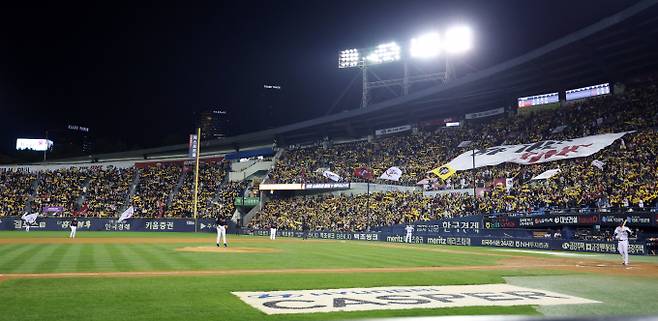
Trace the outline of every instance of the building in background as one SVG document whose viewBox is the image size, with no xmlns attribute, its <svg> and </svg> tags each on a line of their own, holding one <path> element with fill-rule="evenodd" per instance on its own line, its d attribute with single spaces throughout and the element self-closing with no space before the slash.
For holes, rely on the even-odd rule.
<svg viewBox="0 0 658 321">
<path fill-rule="evenodd" d="M 205 140 L 208 139 L 219 139 L 229 136 L 229 131 L 230 121 L 228 112 L 223 110 L 208 110 L 200 112 L 197 121 L 197 126 L 201 128 L 201 138 Z"/>
<path fill-rule="evenodd" d="M 280 113 L 278 111 L 282 110 L 281 105 L 283 94 L 281 86 L 274 84 L 265 84 L 261 90 L 261 94 L 260 96 L 261 100 L 260 105 L 263 107 L 260 119 L 261 123 L 267 129 L 274 128 L 282 124 Z"/>
<path fill-rule="evenodd" d="M 87 155 L 95 152 L 94 147 L 93 140 L 90 134 L 90 130 L 88 127 L 70 124 L 65 126 L 65 128 L 58 128 L 49 130 L 48 133 L 49 138 L 58 143 L 54 150 L 57 154 L 66 155 Z"/>
</svg>

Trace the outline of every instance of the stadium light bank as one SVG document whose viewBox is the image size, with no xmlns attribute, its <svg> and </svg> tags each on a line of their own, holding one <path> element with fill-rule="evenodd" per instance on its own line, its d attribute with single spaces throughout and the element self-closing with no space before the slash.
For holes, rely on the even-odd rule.
<svg viewBox="0 0 658 321">
<path fill-rule="evenodd" d="M 434 81 L 438 80 L 446 82 L 454 77 L 454 72 L 449 57 L 459 55 L 471 50 L 473 46 L 473 34 L 470 27 L 463 25 L 459 25 L 448 28 L 442 33 L 435 31 L 431 31 L 413 38 L 408 43 L 408 54 L 403 54 L 401 46 L 396 42 L 389 42 L 368 48 L 356 48 L 346 49 L 339 52 L 338 69 L 361 68 L 363 76 L 363 84 L 362 107 L 366 107 L 368 103 L 368 93 L 369 89 L 381 87 L 402 86 L 402 95 L 406 95 L 412 83 L 424 81 Z M 376 65 L 394 62 L 402 60 L 404 64 L 404 76 L 400 79 L 368 82 L 368 66 Z M 445 71 L 432 74 L 426 74 L 414 77 L 409 76 L 406 59 L 430 59 L 443 56 L 445 60 Z"/>
</svg>

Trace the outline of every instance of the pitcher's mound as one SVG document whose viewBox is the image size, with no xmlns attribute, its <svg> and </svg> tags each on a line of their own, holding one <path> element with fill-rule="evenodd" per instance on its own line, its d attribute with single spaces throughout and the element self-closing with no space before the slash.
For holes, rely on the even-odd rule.
<svg viewBox="0 0 658 321">
<path fill-rule="evenodd" d="M 202 252 L 225 253 L 275 253 L 281 251 L 277 249 L 261 248 L 231 247 L 201 246 L 196 247 L 187 247 L 177 248 L 176 251 L 195 252 Z"/>
</svg>

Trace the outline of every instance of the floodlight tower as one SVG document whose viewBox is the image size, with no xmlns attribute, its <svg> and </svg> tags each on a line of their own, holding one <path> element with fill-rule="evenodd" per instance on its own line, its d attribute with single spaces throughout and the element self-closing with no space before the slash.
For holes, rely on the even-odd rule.
<svg viewBox="0 0 658 321">
<path fill-rule="evenodd" d="M 437 32 L 431 32 L 412 39 L 409 44 L 409 55 L 402 55 L 400 46 L 394 42 L 384 43 L 372 48 L 356 49 L 347 49 L 340 52 L 338 65 L 339 69 L 354 68 L 360 68 L 362 72 L 362 95 L 361 108 L 367 107 L 369 102 L 369 91 L 374 88 L 398 86 L 402 88 L 401 95 L 407 95 L 412 84 L 417 82 L 438 81 L 448 82 L 455 77 L 454 69 L 450 57 L 461 54 L 471 49 L 472 45 L 472 34 L 469 28 L 465 26 L 457 26 L 447 29 L 443 36 Z M 368 66 L 394 62 L 403 61 L 403 78 L 382 80 L 375 74 L 377 81 L 368 81 Z M 445 59 L 445 66 L 444 71 L 410 76 L 408 64 L 409 58 L 416 59 L 431 59 L 442 55 Z"/>
<path fill-rule="evenodd" d="M 362 71 L 362 77 L 363 87 L 361 107 L 364 108 L 368 106 L 368 90 L 370 86 L 368 79 L 368 66 L 392 62 L 397 61 L 401 58 L 399 45 L 394 42 L 381 44 L 373 48 L 359 49 L 348 49 L 340 52 L 339 61 L 339 68 L 360 68 Z"/>
</svg>

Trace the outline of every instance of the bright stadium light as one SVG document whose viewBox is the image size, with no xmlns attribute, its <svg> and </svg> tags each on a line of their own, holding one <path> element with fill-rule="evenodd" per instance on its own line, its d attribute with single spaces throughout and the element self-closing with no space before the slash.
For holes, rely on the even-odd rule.
<svg viewBox="0 0 658 321">
<path fill-rule="evenodd" d="M 378 64 L 390 62 L 400 60 L 400 47 L 394 41 L 389 43 L 381 44 L 374 48 L 367 57 L 368 64 Z"/>
<path fill-rule="evenodd" d="M 339 68 L 351 68 L 359 66 L 360 60 L 361 60 L 360 56 L 359 51 L 358 49 L 348 49 L 340 52 L 339 59 Z"/>
<path fill-rule="evenodd" d="M 446 32 L 445 37 L 444 50 L 449 53 L 456 54 L 462 53 L 470 50 L 472 46 L 473 40 L 471 29 L 465 26 L 458 26 L 450 28 Z"/>
<path fill-rule="evenodd" d="M 418 58 L 430 58 L 438 56 L 442 50 L 442 45 L 440 35 L 435 32 L 431 32 L 412 39 L 410 46 L 410 53 L 411 57 Z"/>
</svg>

